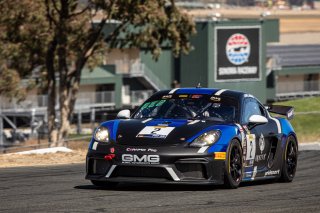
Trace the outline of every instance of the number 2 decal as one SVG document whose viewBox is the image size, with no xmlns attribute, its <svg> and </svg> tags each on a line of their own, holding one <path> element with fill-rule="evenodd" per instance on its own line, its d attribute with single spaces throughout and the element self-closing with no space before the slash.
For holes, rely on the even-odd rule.
<svg viewBox="0 0 320 213">
<path fill-rule="evenodd" d="M 253 152 L 252 145 L 253 147 L 252 142 L 252 141 L 250 141 L 250 158 L 252 158 L 252 150 Z"/>
<path fill-rule="evenodd" d="M 254 160 L 256 152 L 256 138 L 254 134 L 248 134 L 250 135 L 246 135 L 247 139 L 247 149 L 246 160 Z"/>
<path fill-rule="evenodd" d="M 155 128 L 152 132 L 151 130 L 151 134 L 155 134 L 162 129 L 160 128 Z"/>
<path fill-rule="evenodd" d="M 170 127 L 150 126 L 146 126 L 140 131 L 136 137 L 154 138 L 162 138 L 162 139 L 166 138 L 175 127 Z"/>
</svg>

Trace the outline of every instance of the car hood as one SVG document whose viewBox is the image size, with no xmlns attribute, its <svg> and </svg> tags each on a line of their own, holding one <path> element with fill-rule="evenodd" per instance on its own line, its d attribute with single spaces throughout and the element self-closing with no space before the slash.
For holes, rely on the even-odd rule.
<svg viewBox="0 0 320 213">
<path fill-rule="evenodd" d="M 121 145 L 140 146 L 166 146 L 170 145 L 174 146 L 179 144 L 184 143 L 194 136 L 203 132 L 207 129 L 214 129 L 214 125 L 221 125 L 221 122 L 204 120 L 193 120 L 171 119 L 147 119 L 143 120 L 139 119 L 130 119 L 126 120 L 120 120 L 116 129 L 116 133 L 115 137 L 117 143 Z"/>
</svg>

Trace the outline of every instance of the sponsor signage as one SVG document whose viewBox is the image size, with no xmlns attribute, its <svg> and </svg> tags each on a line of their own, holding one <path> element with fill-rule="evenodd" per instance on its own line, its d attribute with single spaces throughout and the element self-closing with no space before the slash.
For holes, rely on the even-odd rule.
<svg viewBox="0 0 320 213">
<path fill-rule="evenodd" d="M 270 170 L 266 172 L 265 171 L 265 176 L 269 176 L 278 175 L 280 174 L 280 170 L 276 170 L 274 171 Z"/>
<path fill-rule="evenodd" d="M 216 42 L 215 46 L 216 50 L 215 59 L 215 80 L 216 82 L 257 80 L 261 80 L 260 59 L 261 40 L 260 39 L 260 26 L 248 26 L 246 27 L 217 27 L 215 33 Z"/>
<path fill-rule="evenodd" d="M 160 162 L 160 156 L 158 155 L 143 155 L 127 154 L 123 154 L 122 157 L 122 163 L 133 164 L 159 164 Z"/>
</svg>

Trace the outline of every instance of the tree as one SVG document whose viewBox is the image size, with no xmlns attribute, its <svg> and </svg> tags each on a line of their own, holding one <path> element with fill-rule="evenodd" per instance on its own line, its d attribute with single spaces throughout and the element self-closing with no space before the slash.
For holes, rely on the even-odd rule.
<svg viewBox="0 0 320 213">
<path fill-rule="evenodd" d="M 0 3 L 0 12 L 4 17 L 0 18 L 0 29 L 4 30 L 0 37 L 0 45 L 4 44 L 0 51 L 6 53 L 0 57 L 0 61 L 5 63 L 7 67 L 16 71 L 22 77 L 27 76 L 36 69 L 40 70 L 44 82 L 42 86 L 46 88 L 48 93 L 48 116 L 49 140 L 53 146 L 58 145 L 67 136 L 80 84 L 81 71 L 86 66 L 93 67 L 99 63 L 98 56 L 107 49 L 120 48 L 142 47 L 150 51 L 156 60 L 161 53 L 161 44 L 170 40 L 174 54 L 187 53 L 190 49 L 189 36 L 196 32 L 192 19 L 177 8 L 173 0 L 90 0 L 86 2 L 77 0 L 5 0 Z M 102 32 L 107 23 L 112 20 L 116 20 L 118 24 L 113 32 L 107 35 Z M 59 119 L 55 110 L 57 93 L 59 96 Z M 60 122 L 59 126 L 54 125 L 57 118 Z"/>
</svg>

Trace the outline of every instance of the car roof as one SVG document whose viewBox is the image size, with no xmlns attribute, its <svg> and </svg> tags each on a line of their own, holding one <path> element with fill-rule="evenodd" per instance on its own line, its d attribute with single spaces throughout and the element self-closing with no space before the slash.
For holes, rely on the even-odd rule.
<svg viewBox="0 0 320 213">
<path fill-rule="evenodd" d="M 157 95 L 178 94 L 194 94 L 213 95 L 221 95 L 229 97 L 234 97 L 232 98 L 240 99 L 246 95 L 251 95 L 240 91 L 236 91 L 232 90 L 215 88 L 174 88 L 176 89 L 168 90 L 163 90 L 156 93 L 154 94 Z"/>
</svg>

